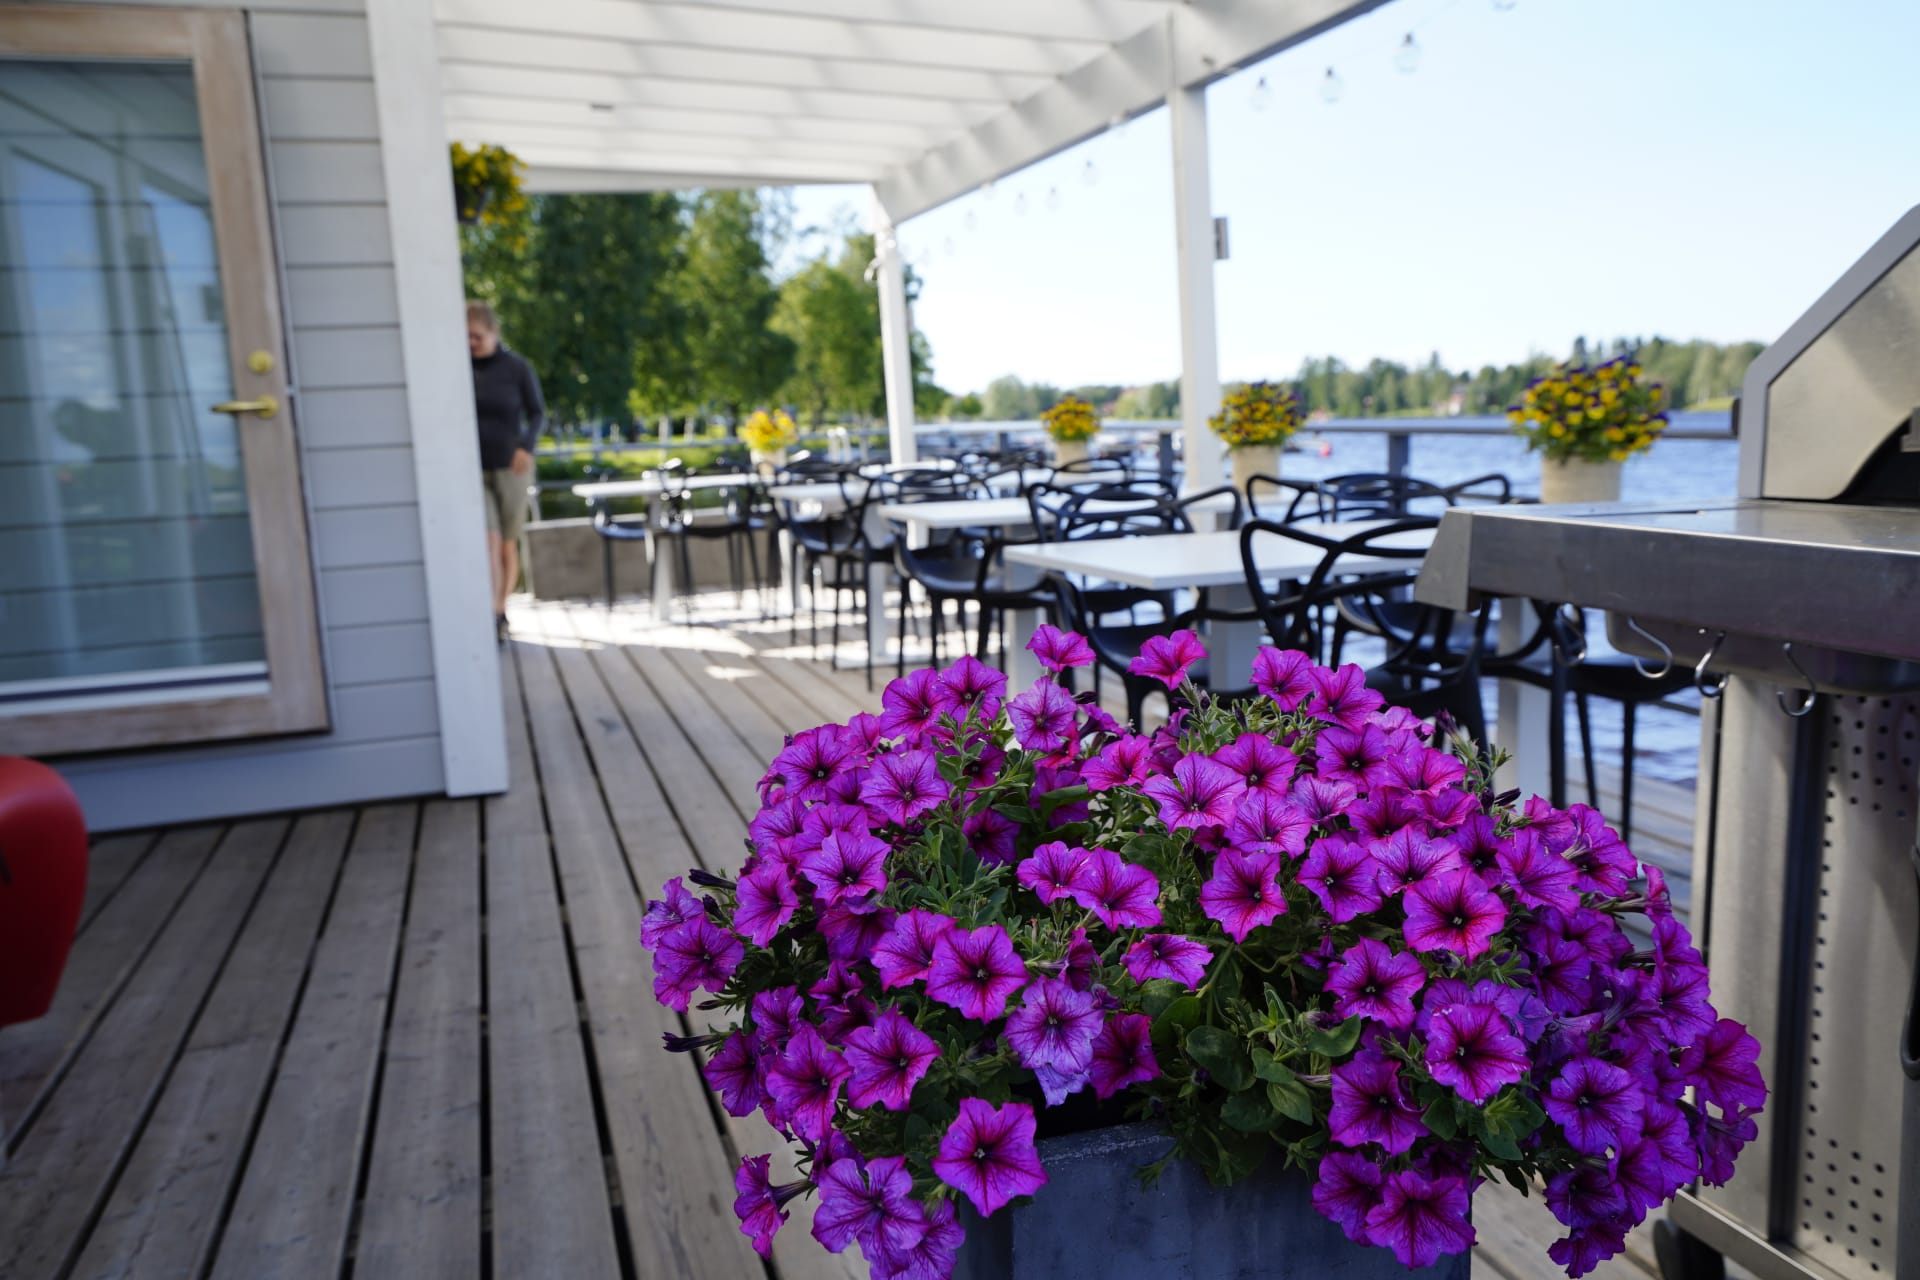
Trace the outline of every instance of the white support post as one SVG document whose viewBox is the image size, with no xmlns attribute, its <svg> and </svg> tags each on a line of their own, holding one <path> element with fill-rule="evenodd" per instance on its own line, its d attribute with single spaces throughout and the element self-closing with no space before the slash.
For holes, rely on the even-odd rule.
<svg viewBox="0 0 1920 1280">
<path fill-rule="evenodd" d="M 1214 281 L 1214 231 L 1211 205 L 1205 88 L 1174 87 L 1167 95 L 1172 136 L 1182 360 L 1181 397 L 1184 443 L 1184 492 L 1210 489 L 1224 482 L 1221 443 L 1207 427 L 1207 419 L 1218 410 L 1222 398 L 1218 365 Z"/>
<path fill-rule="evenodd" d="M 508 788 L 509 776 L 499 662 L 494 636 L 470 362 L 464 342 L 464 303 L 459 244 L 451 184 L 432 0 L 381 0 L 366 9 L 398 302 L 399 340 L 405 375 L 446 792 L 454 796 L 498 793 Z"/>
<path fill-rule="evenodd" d="M 910 337 L 911 326 L 905 287 L 905 274 L 892 219 L 875 190 L 872 195 L 870 222 L 875 239 L 885 394 L 891 455 L 895 465 L 917 461 Z"/>
</svg>

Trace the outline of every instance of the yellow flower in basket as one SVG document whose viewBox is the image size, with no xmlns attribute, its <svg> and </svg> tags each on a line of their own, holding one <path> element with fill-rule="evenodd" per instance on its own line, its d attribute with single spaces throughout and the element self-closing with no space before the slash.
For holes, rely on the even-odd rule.
<svg viewBox="0 0 1920 1280">
<path fill-rule="evenodd" d="M 763 409 L 752 413 L 739 429 L 738 435 L 754 453 L 774 453 L 791 447 L 799 441 L 797 427 L 792 417 L 783 410 L 775 409 L 770 413 Z"/>
<path fill-rule="evenodd" d="M 1275 383 L 1255 382 L 1231 387 L 1223 397 L 1221 410 L 1209 418 L 1209 427 L 1231 449 L 1252 446 L 1279 446 L 1300 429 L 1303 419 L 1297 398 L 1289 388 Z"/>
<path fill-rule="evenodd" d="M 1069 394 L 1061 397 L 1053 406 L 1042 412 L 1041 422 L 1051 439 L 1061 442 L 1085 441 L 1092 439 L 1100 430 L 1100 415 L 1089 402 L 1077 396 Z"/>
<path fill-rule="evenodd" d="M 1650 446 L 1667 424 L 1665 387 L 1642 377 L 1642 367 L 1625 357 L 1617 357 L 1593 368 L 1565 364 L 1529 384 L 1518 403 L 1509 408 L 1509 419 L 1531 449 L 1541 451 L 1551 460 L 1619 461 Z"/>
</svg>

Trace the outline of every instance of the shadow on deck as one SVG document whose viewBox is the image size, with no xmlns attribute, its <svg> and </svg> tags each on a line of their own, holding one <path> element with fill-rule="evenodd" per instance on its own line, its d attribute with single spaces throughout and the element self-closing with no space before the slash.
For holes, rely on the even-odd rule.
<svg viewBox="0 0 1920 1280">
<path fill-rule="evenodd" d="M 689 1029 L 651 999 L 651 970 L 637 940 L 643 895 L 691 865 L 737 866 L 758 778 L 786 733 L 876 705 L 858 672 L 837 672 L 786 645 L 785 625 L 658 626 L 644 608 L 526 605 L 505 664 L 514 788 L 501 797 L 388 804 L 108 837 L 97 843 L 82 932 L 55 1009 L 41 1021 L 0 1031 L 0 1107 L 9 1158 L 0 1173 L 0 1277 L 216 1277 L 227 1278 L 709 1277 L 724 1280 L 765 1274 L 733 1221 L 731 1172 L 739 1156 L 780 1147 L 770 1128 L 720 1113 L 688 1060 L 661 1052 L 660 1033 Z M 1489 1186 L 1476 1201 L 1476 1274 L 1522 1280 L 1559 1274 L 1544 1253 L 1557 1228 L 1540 1204 Z M 827 1255 L 809 1238 L 804 1204 L 777 1243 L 771 1274 L 791 1280 L 865 1275 L 856 1257 Z M 1675 837 L 1691 806 L 1649 787 L 1644 802 Z M 1595 1274 L 1645 1278 L 1645 1248 Z"/>
</svg>

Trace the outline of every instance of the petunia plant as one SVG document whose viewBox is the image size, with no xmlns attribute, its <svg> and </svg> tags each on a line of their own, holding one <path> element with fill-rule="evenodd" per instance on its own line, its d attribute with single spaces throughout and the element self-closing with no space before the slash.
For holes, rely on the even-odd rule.
<svg viewBox="0 0 1920 1280">
<path fill-rule="evenodd" d="M 800 1181 L 775 1186 L 763 1154 L 740 1165 L 735 1210 L 763 1255 L 801 1197 L 813 1198 L 812 1234 L 830 1251 L 858 1244 L 877 1280 L 948 1276 L 965 1237 L 958 1204 L 989 1216 L 1046 1185 L 1035 1134 L 1076 1094 L 1165 1130 L 1169 1153 L 1229 1185 L 1271 1160 L 1312 1179 L 1314 1205 L 1355 1240 L 1418 1267 L 1472 1245 L 1472 1190 L 1489 1176 L 1544 1193 L 1567 1232 L 1548 1251 L 1575 1278 L 1621 1250 L 1628 1231 L 1687 1183 L 1725 1181 L 1765 1099 L 1755 1039 L 1709 1004 L 1706 966 L 1674 913 L 1659 870 L 1641 867 L 1596 810 L 1492 793 L 1493 759 L 1462 736 L 1384 704 L 1355 666 L 1328 670 L 1296 651 L 1261 650 L 1251 699 L 1212 700 L 1185 678 L 1203 649 L 1189 632 L 1150 642 L 1135 665 L 1175 694 L 1172 720 L 1149 734 L 1127 729 L 1070 689 L 1069 671 L 1092 660 L 1083 638 L 1042 627 L 1030 647 L 1049 674 L 1012 698 L 1005 677 L 971 657 L 892 682 L 880 711 L 794 735 L 761 780 L 746 864 L 734 880 L 703 872 L 669 883 L 642 923 L 661 1002 L 708 1024 L 667 1047 L 702 1052 L 704 1074 L 731 1115 L 761 1113 L 797 1146 Z"/>
</svg>

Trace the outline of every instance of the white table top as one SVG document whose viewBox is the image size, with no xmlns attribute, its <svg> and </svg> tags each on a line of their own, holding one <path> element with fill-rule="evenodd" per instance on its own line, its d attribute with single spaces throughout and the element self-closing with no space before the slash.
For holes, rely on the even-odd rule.
<svg viewBox="0 0 1920 1280">
<path fill-rule="evenodd" d="M 1005 560 L 1045 570 L 1066 572 L 1154 590 L 1245 585 L 1237 530 L 1090 540 L 1007 547 Z M 1260 569 L 1276 578 L 1307 578 L 1323 559 L 1321 547 L 1269 537 L 1257 543 Z M 1389 521 L 1350 521 L 1311 524 L 1303 527 L 1318 536 L 1343 539 Z M 1403 569 L 1418 567 L 1415 561 L 1353 556 L 1342 562 L 1342 570 Z M 1381 545 L 1425 549 L 1431 546 L 1434 530 L 1422 529 L 1396 535 Z"/>
<path fill-rule="evenodd" d="M 843 503 L 842 490 L 837 483 L 830 481 L 813 481 L 770 486 L 768 493 L 776 500 L 801 504 L 811 504 L 824 509 L 838 509 Z M 1016 476 L 1012 471 L 991 478 L 994 489 L 1015 488 L 1022 484 L 1035 484 L 1050 481 L 1054 475 L 1052 468 L 1029 468 Z M 1017 503 L 1023 516 L 1027 509 L 1023 498 L 888 505 L 905 508 L 988 506 L 1003 502 Z M 958 527 L 1006 522 L 989 519 L 962 521 L 957 525 L 926 526 L 931 527 Z M 862 481 L 854 480 L 848 483 L 848 491 L 856 496 L 864 491 Z"/>
<path fill-rule="evenodd" d="M 886 504 L 879 509 L 884 518 L 900 522 L 912 528 L 931 530 L 962 528 L 1001 528 L 1031 525 L 1031 508 L 1024 497 Z M 1141 509 L 1141 503 L 1123 501 L 1091 500 L 1078 509 L 1084 514 L 1096 515 L 1106 512 L 1122 512 Z M 1188 510 L 1205 513 L 1231 511 L 1232 495 L 1222 493 L 1193 504 Z"/>
<path fill-rule="evenodd" d="M 638 479 L 628 480 L 591 482 L 574 485 L 571 491 L 577 496 L 588 499 L 659 496 L 665 491 L 658 476 L 651 473 Z M 729 487 L 742 485 L 755 477 L 743 473 L 713 473 L 682 477 L 669 486 L 674 491 Z"/>
</svg>

